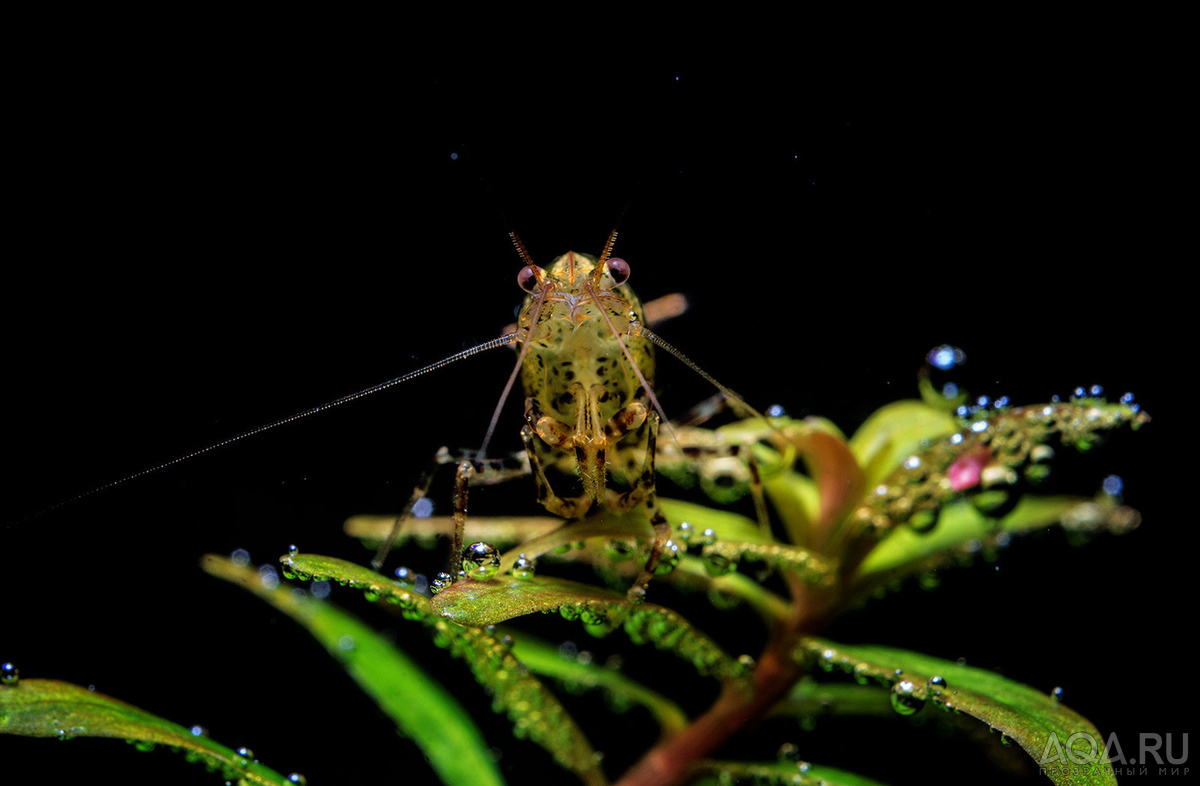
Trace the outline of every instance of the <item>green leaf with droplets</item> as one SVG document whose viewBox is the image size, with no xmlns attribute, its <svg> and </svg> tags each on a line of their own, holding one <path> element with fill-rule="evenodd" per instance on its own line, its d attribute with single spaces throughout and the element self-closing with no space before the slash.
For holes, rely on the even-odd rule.
<svg viewBox="0 0 1200 786">
<path fill-rule="evenodd" d="M 493 694 L 493 709 L 505 711 L 514 728 L 514 735 L 528 738 L 548 750 L 560 765 L 575 772 L 589 786 L 604 784 L 606 780 L 591 744 L 555 696 L 514 657 L 508 645 L 482 628 L 458 624 L 433 613 L 428 599 L 404 585 L 358 565 L 338 559 L 316 555 L 292 554 L 280 558 L 287 578 L 322 579 L 363 590 L 366 597 L 399 605 L 405 618 L 423 624 L 437 646 L 447 648 L 452 656 L 463 659 L 477 680 Z"/>
<path fill-rule="evenodd" d="M 360 686 L 396 724 L 401 733 L 415 742 L 425 754 L 434 769 L 445 784 L 504 784 L 479 728 L 458 701 L 409 657 L 354 617 L 330 604 L 311 598 L 299 598 L 286 587 L 266 588 L 255 569 L 236 565 L 226 558 L 209 555 L 202 559 L 202 567 L 210 574 L 242 586 L 298 622 L 314 636 Z"/>
<path fill-rule="evenodd" d="M 741 561 L 762 562 L 779 570 L 794 573 L 810 584 L 831 584 L 835 578 L 836 562 L 802 548 L 776 543 L 755 543 L 735 542 L 722 539 L 702 549 L 702 559 L 710 561 L 715 557 L 720 558 L 723 563 L 737 563 Z"/>
<path fill-rule="evenodd" d="M 181 751 L 189 761 L 199 762 L 229 780 L 237 779 L 253 786 L 279 786 L 290 782 L 284 776 L 206 737 L 193 735 L 189 730 L 118 700 L 73 684 L 53 680 L 23 679 L 13 685 L 0 686 L 0 733 L 64 739 L 75 737 L 108 737 L 135 741 L 140 745 L 164 745 Z"/>
<path fill-rule="evenodd" d="M 952 415 L 918 400 L 904 400 L 891 403 L 877 410 L 862 424 L 849 441 L 849 447 L 863 469 L 867 488 L 871 488 L 895 469 L 909 456 L 923 449 L 923 446 L 952 434 L 958 426 Z"/>
<path fill-rule="evenodd" d="M 930 532 L 920 533 L 909 527 L 897 527 L 871 551 L 860 566 L 853 582 L 871 587 L 888 583 L 916 571 L 936 568 L 954 556 L 994 542 L 1003 534 L 1022 534 L 1062 523 L 1067 528 L 1093 530 L 1103 528 L 1119 533 L 1137 526 L 1137 513 L 1129 508 L 1101 504 L 1087 498 L 1063 496 L 1050 497 L 1025 495 L 1012 511 L 998 520 L 987 517 L 966 499 L 945 507 L 940 513 L 935 527 Z"/>
<path fill-rule="evenodd" d="M 976 718 L 1020 745 L 1044 770 L 1051 780 L 1062 786 L 1111 786 L 1117 783 L 1111 765 L 1104 760 L 1104 739 L 1090 721 L 1041 692 L 988 671 L 901 649 L 864 645 L 847 646 L 816 638 L 802 640 L 796 655 L 826 671 L 840 670 L 856 677 L 894 686 L 903 681 L 912 684 L 905 694 L 909 702 L 922 706 L 928 702 L 943 710 L 958 712 Z M 1083 767 L 1066 757 L 1091 754 L 1090 745 L 1083 750 L 1068 750 L 1068 739 L 1076 735 L 1090 735 L 1098 747 L 1094 761 Z M 939 675 L 945 682 L 943 686 L 931 685 L 929 679 Z M 1078 736 L 1074 744 L 1084 742 L 1086 737 Z"/>
<path fill-rule="evenodd" d="M 805 763 L 802 771 L 800 763 L 786 762 L 758 763 L 754 762 L 706 761 L 698 764 L 697 769 L 715 774 L 696 781 L 696 786 L 718 786 L 730 779 L 735 783 L 752 783 L 764 786 L 885 786 L 881 782 L 836 768 Z"/>
<path fill-rule="evenodd" d="M 623 596 L 606 589 L 554 577 L 534 576 L 524 579 L 518 579 L 509 574 L 486 581 L 462 580 L 456 582 L 433 597 L 430 604 L 433 612 L 461 624 L 481 627 L 539 611 L 556 610 L 565 605 L 595 605 L 602 609 L 610 609 L 613 616 L 622 617 L 628 605 Z"/>
<path fill-rule="evenodd" d="M 654 717 L 665 734 L 677 733 L 687 726 L 688 718 L 674 702 L 627 677 L 617 670 L 592 663 L 584 663 L 575 658 L 563 657 L 558 647 L 527 635 L 514 634 L 513 654 L 534 673 L 553 678 L 563 683 L 589 689 L 602 689 L 614 699 L 627 704 L 643 705 Z"/>
<path fill-rule="evenodd" d="M 700 673 L 723 677 L 741 677 L 747 673 L 746 667 L 728 655 L 707 636 L 676 612 L 654 604 L 631 605 L 623 596 L 606 589 L 552 577 L 535 576 L 525 579 L 506 576 L 488 581 L 460 580 L 435 595 L 430 605 L 435 612 L 462 624 L 480 626 L 498 623 L 514 617 L 538 611 L 558 610 L 564 617 L 581 620 L 592 631 L 602 634 L 622 623 L 625 630 L 636 643 L 651 642 L 658 648 L 672 651 L 695 667 Z"/>
</svg>

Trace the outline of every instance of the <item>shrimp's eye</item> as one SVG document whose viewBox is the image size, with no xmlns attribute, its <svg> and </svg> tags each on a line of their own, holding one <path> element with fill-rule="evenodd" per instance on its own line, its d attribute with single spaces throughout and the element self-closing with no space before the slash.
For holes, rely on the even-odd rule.
<svg viewBox="0 0 1200 786">
<path fill-rule="evenodd" d="M 525 291 L 532 294 L 538 290 L 539 282 L 542 277 L 543 273 L 542 269 L 534 265 L 528 265 L 521 270 L 518 274 L 517 279 L 519 286 Z"/>
<path fill-rule="evenodd" d="M 608 272 L 616 285 L 620 285 L 626 282 L 630 275 L 630 268 L 627 262 L 620 258 L 610 258 L 607 262 Z"/>
</svg>

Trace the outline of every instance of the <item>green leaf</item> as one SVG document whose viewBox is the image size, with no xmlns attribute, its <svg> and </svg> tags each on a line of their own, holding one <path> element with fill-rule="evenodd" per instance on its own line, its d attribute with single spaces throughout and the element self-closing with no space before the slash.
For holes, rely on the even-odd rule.
<svg viewBox="0 0 1200 786">
<path fill-rule="evenodd" d="M 654 604 L 631 605 L 624 596 L 603 588 L 552 577 L 535 576 L 524 579 L 505 576 L 487 581 L 459 580 L 433 597 L 431 607 L 434 612 L 463 625 L 485 626 L 537 611 L 558 611 L 564 618 L 580 620 L 591 632 L 602 635 L 623 622 L 625 631 L 635 643 L 651 642 L 658 648 L 672 651 L 695 667 L 702 674 L 724 677 L 744 677 L 748 672 L 747 666 L 727 654 L 707 636 L 676 612 Z"/>
<path fill-rule="evenodd" d="M 1018 744 L 1039 764 L 1053 781 L 1064 786 L 1113 786 L 1116 782 L 1111 764 L 1103 760 L 1104 738 L 1088 720 L 1041 692 L 988 671 L 905 650 L 869 645 L 847 646 L 816 638 L 802 640 L 795 656 L 828 671 L 839 669 L 862 681 L 872 680 L 892 686 L 893 704 L 903 714 L 911 714 L 930 702 L 942 710 L 965 714 L 980 720 Z M 1091 754 L 1090 745 L 1081 751 L 1067 751 L 1068 740 L 1075 734 L 1091 735 L 1098 748 L 1094 761 L 1082 766 L 1066 758 L 1054 759 L 1060 753 L 1077 756 Z M 942 686 L 930 681 L 935 676 L 943 678 Z M 1076 744 L 1084 741 L 1086 737 L 1077 737 Z"/>
<path fill-rule="evenodd" d="M 428 599 L 404 585 L 358 565 L 335 558 L 303 554 L 290 554 L 281 558 L 285 578 L 332 580 L 342 585 L 361 589 L 369 600 L 382 600 L 399 606 L 404 617 L 424 626 L 437 646 L 448 649 L 451 655 L 464 660 L 477 680 L 493 694 L 493 710 L 505 711 L 514 728 L 514 736 L 527 737 L 550 752 L 560 765 L 575 772 L 589 786 L 606 783 L 597 755 L 576 723 L 553 694 L 524 667 L 511 652 L 511 645 L 481 628 L 458 624 L 433 613 Z"/>
<path fill-rule="evenodd" d="M 697 786 L 718 786 L 726 781 L 721 776 L 735 783 L 752 783 L 766 786 L 884 786 L 881 782 L 836 768 L 800 762 L 777 762 L 771 763 L 716 761 L 707 761 L 699 763 L 696 769 L 715 773 L 716 777 L 707 777 L 697 782 Z"/>
<path fill-rule="evenodd" d="M 433 597 L 430 604 L 433 612 L 460 624 L 481 627 L 536 612 L 558 610 L 561 606 L 579 607 L 609 616 L 616 621 L 623 617 L 628 605 L 623 596 L 607 589 L 553 577 L 540 576 L 518 579 L 510 575 L 502 575 L 489 581 L 459 580 Z"/>
<path fill-rule="evenodd" d="M 564 657 L 556 646 L 524 634 L 510 634 L 514 637 L 513 654 L 534 673 L 555 678 L 560 682 L 589 689 L 602 689 L 617 702 L 624 704 L 638 704 L 646 707 L 658 722 L 664 734 L 677 733 L 687 726 L 688 718 L 675 703 L 615 670 L 593 663 L 583 663 L 577 659 Z"/>
<path fill-rule="evenodd" d="M 940 512 L 936 527 L 922 534 L 909 527 L 897 527 L 870 552 L 861 565 L 854 580 L 856 584 L 885 584 L 917 570 L 926 570 L 936 567 L 953 554 L 964 553 L 977 544 L 985 545 L 996 540 L 1002 534 L 1020 534 L 1062 523 L 1070 529 L 1096 529 L 1104 527 L 1118 534 L 1137 525 L 1137 513 L 1128 508 L 1102 505 L 1086 498 L 1065 496 L 1045 497 L 1025 495 L 1011 512 L 998 520 L 987 517 L 966 499 L 947 506 Z"/>
<path fill-rule="evenodd" d="M 136 742 L 139 747 L 163 745 L 182 751 L 188 760 L 202 763 L 212 771 L 219 771 L 224 778 L 258 786 L 275 786 L 291 783 L 286 777 L 206 737 L 193 735 L 189 730 L 115 699 L 70 683 L 38 679 L 23 679 L 13 685 L 0 685 L 0 733 L 63 739 L 78 737 L 112 737 Z"/>
<path fill-rule="evenodd" d="M 292 618 L 308 630 L 344 668 L 347 672 L 396 724 L 401 733 L 419 746 L 445 784 L 503 784 L 503 780 L 479 729 L 458 701 L 409 657 L 354 617 L 330 604 L 312 598 L 298 597 L 285 587 L 265 588 L 256 569 L 238 566 L 226 558 L 209 555 L 202 559 L 202 568 L 210 574 L 242 586 Z"/>
<path fill-rule="evenodd" d="M 862 424 L 849 441 L 849 448 L 864 471 L 866 488 L 870 489 L 895 469 L 907 457 L 922 450 L 923 446 L 952 434 L 958 426 L 952 415 L 918 400 L 903 400 L 881 407 Z"/>
</svg>

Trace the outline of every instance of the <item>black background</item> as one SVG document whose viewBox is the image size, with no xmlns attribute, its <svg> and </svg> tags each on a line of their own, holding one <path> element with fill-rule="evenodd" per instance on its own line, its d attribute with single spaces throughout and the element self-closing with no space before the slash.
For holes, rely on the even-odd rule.
<svg viewBox="0 0 1200 786">
<path fill-rule="evenodd" d="M 1178 426 L 1182 339 L 1171 328 L 1175 264 L 1163 241 L 1181 211 L 1172 205 L 1174 105 L 1160 85 L 1170 57 L 1033 41 L 987 52 L 879 53 L 865 47 L 734 65 L 667 56 L 651 66 L 552 48 L 517 65 L 502 59 L 415 61 L 365 36 L 295 37 L 269 29 L 250 35 L 188 36 L 170 32 L 79 49 L 50 35 L 19 81 L 6 290 L 7 515 L 22 517 L 131 472 L 408 371 L 498 334 L 520 299 L 507 229 L 516 229 L 541 263 L 569 249 L 595 253 L 623 212 L 618 248 L 643 299 L 683 290 L 694 308 L 658 332 L 754 404 L 831 417 L 850 433 L 876 405 L 915 394 L 915 373 L 928 348 L 947 341 L 966 349 L 971 391 L 1030 403 L 1096 383 L 1115 396 L 1132 389 L 1156 422 L 1086 458 L 1060 451 L 1065 486 L 1086 494 L 1115 472 L 1146 519 L 1138 532 L 1074 549 L 1058 533 L 1012 546 L 1001 561 L 947 573 L 934 594 L 910 587 L 838 622 L 833 639 L 897 645 L 990 668 L 1044 690 L 1064 685 L 1067 701 L 1134 755 L 1138 732 L 1185 732 L 1158 677 L 1191 616 L 1177 464 L 1169 436 Z M 291 545 L 365 562 L 367 554 L 339 533 L 345 515 L 395 510 L 438 445 L 477 446 L 513 360 L 502 350 L 5 528 L 0 660 L 14 660 L 25 674 L 85 684 L 183 724 L 202 723 L 221 743 L 251 746 L 266 764 L 320 783 L 432 780 L 422 758 L 305 634 L 254 599 L 199 572 L 199 555 L 248 547 L 256 562 L 272 562 Z M 724 756 L 770 757 L 780 742 L 797 741 L 805 757 L 895 782 L 1010 781 L 960 735 L 948 740 L 901 720 L 825 722 L 806 737 L 792 724 L 768 724 Z M 115 741 L 0 739 L 0 773 L 34 767 L 51 783 L 110 768 L 130 783 L 215 781 L 170 753 L 139 754 Z M 460 691 L 513 780 L 550 765 L 534 745 L 514 741 L 466 672 L 418 641 L 412 648 Z M 665 657 L 587 638 L 566 622 L 543 633 L 647 663 L 631 669 L 698 711 L 713 691 Z M 612 730 L 600 705 L 578 709 L 617 773 L 653 740 L 654 729 L 635 714 Z M 662 359 L 657 380 L 667 412 L 679 414 L 711 392 L 679 363 Z M 538 511 L 526 488 L 473 498 L 477 512 Z M 731 650 L 755 652 L 754 629 L 725 614 L 710 624 Z M 517 448 L 518 407 L 510 402 L 497 445 Z M 440 553 L 401 555 L 428 573 L 441 569 Z M 348 609 L 369 615 L 360 598 L 338 594 Z M 380 619 L 408 641 L 415 629 Z"/>
</svg>

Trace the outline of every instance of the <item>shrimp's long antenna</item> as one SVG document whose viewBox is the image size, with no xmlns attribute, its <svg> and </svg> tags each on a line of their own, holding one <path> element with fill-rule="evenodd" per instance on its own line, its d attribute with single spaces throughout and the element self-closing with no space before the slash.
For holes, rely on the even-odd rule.
<svg viewBox="0 0 1200 786">
<path fill-rule="evenodd" d="M 718 381 L 710 374 L 667 342 L 644 326 L 639 324 L 631 328 L 631 334 L 641 336 L 662 349 L 671 354 L 718 389 L 725 397 L 734 411 L 741 417 L 753 417 L 768 422 L 764 416 L 752 407 L 738 394 Z"/>
<path fill-rule="evenodd" d="M 520 334 L 512 333 L 488 341 L 398 377 L 254 428 L 148 468 L 143 469 L 71 497 L 35 512 L 6 526 L 11 526 L 29 521 L 103 492 L 192 459 L 242 440 L 388 389 L 455 362 L 490 349 L 512 344 L 520 339 Z"/>
</svg>

